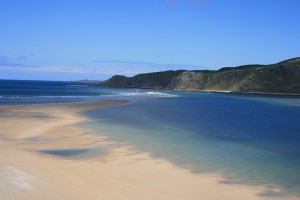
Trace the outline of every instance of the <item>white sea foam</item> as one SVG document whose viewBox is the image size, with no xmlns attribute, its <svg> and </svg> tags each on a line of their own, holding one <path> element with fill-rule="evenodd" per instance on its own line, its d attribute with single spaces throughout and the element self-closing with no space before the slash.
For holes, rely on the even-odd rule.
<svg viewBox="0 0 300 200">
<path fill-rule="evenodd" d="M 177 97 L 177 95 L 167 93 L 159 92 L 148 92 L 137 91 L 133 92 L 122 92 L 118 93 L 119 95 L 124 96 L 142 96 L 157 97 Z"/>
<path fill-rule="evenodd" d="M 100 96 L 101 95 L 87 96 L 81 96 L 83 95 L 79 96 L 31 96 L 11 95 L 13 96 L 8 95 L 6 96 L 0 96 L 0 100 L 1 98 L 4 99 L 55 99 L 59 98 L 70 99 L 89 98 L 99 98 Z"/>
<path fill-rule="evenodd" d="M 66 85 L 66 87 L 74 88 L 83 87 L 92 87 L 89 85 Z"/>
</svg>

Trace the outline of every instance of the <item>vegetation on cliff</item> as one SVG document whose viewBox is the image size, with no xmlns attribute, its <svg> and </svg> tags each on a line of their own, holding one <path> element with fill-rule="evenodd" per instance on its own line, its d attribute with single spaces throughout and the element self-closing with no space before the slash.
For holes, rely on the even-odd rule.
<svg viewBox="0 0 300 200">
<path fill-rule="evenodd" d="M 145 88 L 179 90 L 219 90 L 235 92 L 254 92 L 277 93 L 291 93 L 300 94 L 300 57 L 279 62 L 279 63 L 268 65 L 247 65 L 236 67 L 232 67 L 222 68 L 216 71 L 212 70 L 201 70 L 189 71 L 185 70 L 169 71 L 141 74 L 131 77 L 117 75 L 107 80 L 100 83 L 100 86 L 115 87 Z"/>
</svg>

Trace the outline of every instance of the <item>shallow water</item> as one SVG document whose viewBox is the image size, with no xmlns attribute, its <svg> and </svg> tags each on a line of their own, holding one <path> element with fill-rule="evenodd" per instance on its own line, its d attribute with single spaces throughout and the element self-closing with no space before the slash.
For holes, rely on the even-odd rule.
<svg viewBox="0 0 300 200">
<path fill-rule="evenodd" d="M 105 149 L 99 148 L 94 148 L 78 149 L 75 148 L 71 149 L 57 149 L 41 150 L 37 151 L 40 153 L 61 157 L 67 159 L 79 159 L 94 158 L 103 156 L 107 154 L 107 152 Z"/>
<path fill-rule="evenodd" d="M 270 187 L 279 187 L 285 190 L 281 195 L 292 194 L 300 195 L 300 98 L 294 97 L 286 97 L 228 94 L 204 93 L 186 93 L 170 91 L 161 91 L 130 89 L 114 89 L 82 86 L 67 82 L 21 81 L 0 81 L 0 105 L 15 104 L 58 103 L 115 99 L 129 100 L 132 102 L 126 105 L 90 111 L 85 114 L 93 120 L 81 125 L 92 128 L 107 137 L 107 139 L 134 146 L 136 150 L 149 152 L 154 157 L 166 159 L 181 167 L 189 169 L 196 173 L 219 173 L 225 176 L 224 184 L 238 183 L 256 185 L 264 185 Z M 85 150 L 71 151 L 71 156 L 80 157 L 86 154 Z M 51 153 L 64 156 L 70 152 L 55 152 Z M 275 195 L 271 190 L 265 195 Z M 93 152 L 97 154 L 102 155 L 102 152 Z"/>
<path fill-rule="evenodd" d="M 293 105 L 290 98 L 266 97 L 221 94 L 189 93 L 178 93 L 176 97 L 164 98 L 153 98 L 135 97 L 134 102 L 124 106 L 90 111 L 85 114 L 92 118 L 92 122 L 85 123 L 85 126 L 94 128 L 112 140 L 135 146 L 137 150 L 150 152 L 152 156 L 166 159 L 182 167 L 190 169 L 196 173 L 222 173 L 226 179 L 225 183 L 238 183 L 256 185 L 263 185 L 271 187 L 281 187 L 288 193 L 299 194 L 300 180 L 300 108 L 297 104 Z M 298 98 L 293 100 L 297 102 Z"/>
</svg>

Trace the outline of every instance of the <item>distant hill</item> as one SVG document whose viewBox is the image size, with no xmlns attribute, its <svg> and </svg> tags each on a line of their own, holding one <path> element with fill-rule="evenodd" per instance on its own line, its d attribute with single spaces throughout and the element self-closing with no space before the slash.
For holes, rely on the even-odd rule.
<svg viewBox="0 0 300 200">
<path fill-rule="evenodd" d="M 128 77 L 120 75 L 116 75 L 109 79 L 100 83 L 100 86 L 113 87 L 140 88 L 177 90 L 190 91 L 223 91 L 249 93 L 281 93 L 300 94 L 300 57 L 298 57 L 274 64 L 266 65 L 247 65 L 235 67 L 228 67 L 217 70 L 201 70 L 187 71 L 189 70 L 168 71 L 140 74 L 132 77 Z"/>
</svg>

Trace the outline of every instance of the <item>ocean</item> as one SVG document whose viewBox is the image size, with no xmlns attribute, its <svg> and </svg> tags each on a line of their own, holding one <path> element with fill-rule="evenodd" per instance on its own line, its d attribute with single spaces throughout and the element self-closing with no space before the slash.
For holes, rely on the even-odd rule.
<svg viewBox="0 0 300 200">
<path fill-rule="evenodd" d="M 235 184 L 262 185 L 271 188 L 264 195 L 275 195 L 300 194 L 300 97 L 210 93 L 192 92 L 160 91 L 151 90 L 102 88 L 94 86 L 89 83 L 46 81 L 22 81 L 0 80 L 0 105 L 59 103 L 93 101 L 112 99 L 131 101 L 126 105 L 88 111 L 83 114 L 92 119 L 80 125 L 97 131 L 109 140 L 116 141 L 120 145 L 132 146 L 136 151 L 149 152 L 153 157 L 165 159 L 180 167 L 188 169 L 195 173 L 218 173 L 224 176 L 224 184 Z M 276 187 L 280 187 L 282 192 L 272 191 Z"/>
</svg>

